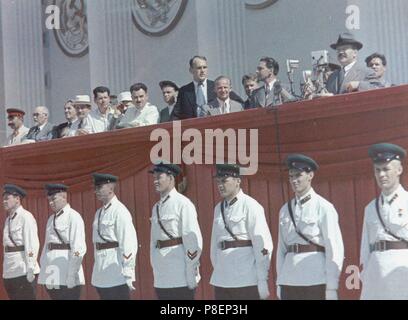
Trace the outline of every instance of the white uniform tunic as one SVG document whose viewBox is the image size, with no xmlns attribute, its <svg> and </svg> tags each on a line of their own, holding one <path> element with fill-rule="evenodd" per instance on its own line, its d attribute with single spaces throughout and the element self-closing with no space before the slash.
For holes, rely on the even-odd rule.
<svg viewBox="0 0 408 320">
<path fill-rule="evenodd" d="M 210 282 L 213 286 L 228 288 L 236 288 L 252 286 L 256 286 L 259 281 L 267 281 L 273 247 L 272 239 L 263 208 L 256 200 L 245 194 L 241 190 L 236 197 L 237 200 L 233 199 L 225 207 L 224 211 L 226 223 L 233 234 L 240 240 L 251 240 L 253 247 L 230 248 L 226 250 L 221 250 L 220 245 L 221 241 L 234 241 L 234 239 L 226 229 L 222 216 L 220 203 L 215 207 L 211 241 L 211 261 L 214 269 Z"/>
<path fill-rule="evenodd" d="M 296 231 L 290 216 L 287 203 L 280 209 L 279 234 L 279 238 L 277 254 L 277 285 L 300 286 L 310 286 L 326 284 L 326 290 L 338 290 L 339 277 L 342 269 L 344 257 L 344 248 L 336 210 L 332 204 L 311 189 L 302 199 L 291 200 L 292 208 L 295 222 L 300 232 L 308 239 L 321 246 L 325 247 L 325 252 L 288 253 L 288 246 L 296 244 L 308 245 L 309 243 L 300 237 Z"/>
<path fill-rule="evenodd" d="M 115 196 L 108 204 L 97 210 L 93 224 L 94 262 L 92 277 L 92 285 L 101 288 L 107 288 L 119 286 L 126 283 L 126 278 L 130 278 L 135 282 L 135 265 L 138 246 L 136 231 L 133 224 L 131 215 L 128 209 Z M 119 242 L 119 247 L 101 250 L 96 250 L 96 243 L 106 243 L 106 241 L 111 242 Z M 99 226 L 99 234 L 98 231 L 98 224 Z"/>
<path fill-rule="evenodd" d="M 32 269 L 34 274 L 38 274 L 40 270 L 37 260 L 39 248 L 39 243 L 37 225 L 35 220 L 31 213 L 20 206 L 13 215 L 6 217 L 3 235 L 3 246 L 14 247 L 24 245 L 24 251 L 18 252 L 4 252 L 3 269 L 3 279 L 9 279 L 19 277 L 26 275 L 28 269 Z M 12 239 L 10 239 L 9 232 Z"/>
<path fill-rule="evenodd" d="M 202 237 L 197 218 L 197 213 L 194 204 L 186 197 L 181 194 L 174 188 L 168 196 L 158 202 L 152 209 L 151 228 L 150 257 L 154 275 L 154 288 L 176 288 L 188 286 L 188 282 L 192 283 L 200 281 L 199 266 L 199 261 L 202 249 Z M 159 224 L 157 214 L 157 206 L 159 206 L 159 214 L 161 222 L 165 230 L 175 238 L 182 238 L 183 243 L 179 245 L 158 249 L 156 246 L 158 240 L 165 241 L 170 239 L 162 229 Z"/>
<path fill-rule="evenodd" d="M 82 265 L 82 260 L 86 252 L 85 232 L 84 223 L 81 215 L 67 204 L 61 211 L 53 215 L 49 218 L 47 223 L 45 241 L 40 261 L 41 268 L 38 283 L 45 285 L 50 289 L 54 288 L 58 290 L 58 286 L 66 286 L 68 277 L 74 277 L 76 281 L 76 285 L 85 285 L 85 280 Z M 49 250 L 48 243 L 61 244 L 65 243 L 70 245 L 70 250 Z M 59 238 L 55 230 L 56 229 L 63 241 L 63 243 Z"/>
<path fill-rule="evenodd" d="M 391 241 L 399 241 L 386 232 L 379 219 L 376 213 L 375 199 L 369 203 L 365 209 L 364 223 L 362 237 L 360 261 L 363 267 L 361 278 L 363 285 L 362 290 L 361 299 L 379 299 L 383 300 L 390 299 L 408 299 L 408 249 L 390 250 L 381 252 L 377 251 L 370 253 L 370 245 L 382 240 Z M 397 190 L 392 195 L 388 196 L 381 195 L 379 203 L 380 214 L 386 227 L 394 234 L 398 237 L 408 240 L 408 192 L 400 185 Z"/>
</svg>

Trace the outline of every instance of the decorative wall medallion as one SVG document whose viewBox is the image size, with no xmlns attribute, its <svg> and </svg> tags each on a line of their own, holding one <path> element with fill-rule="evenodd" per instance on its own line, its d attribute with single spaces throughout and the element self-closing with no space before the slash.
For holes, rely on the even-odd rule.
<svg viewBox="0 0 408 320">
<path fill-rule="evenodd" d="M 132 13 L 133 20 L 137 28 L 143 33 L 150 36 L 161 36 L 168 33 L 176 26 L 184 12 L 185 8 L 187 4 L 187 0 L 133 0 Z"/>
<path fill-rule="evenodd" d="M 58 30 L 54 29 L 54 34 L 58 44 L 65 54 L 71 57 L 79 57 L 88 53 L 89 46 L 88 45 L 88 29 L 86 11 L 86 5 L 85 0 L 55 0 L 54 4 L 60 8 L 60 29 Z"/>
<path fill-rule="evenodd" d="M 245 4 L 246 8 L 251 9 L 263 9 L 277 2 L 279 0 L 245 0 Z"/>
</svg>

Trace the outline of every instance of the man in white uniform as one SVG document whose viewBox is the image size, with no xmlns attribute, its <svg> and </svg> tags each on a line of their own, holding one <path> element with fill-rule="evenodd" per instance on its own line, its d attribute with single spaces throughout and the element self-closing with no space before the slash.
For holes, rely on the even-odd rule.
<svg viewBox="0 0 408 320">
<path fill-rule="evenodd" d="M 45 241 L 40 261 L 41 269 L 38 283 L 45 286 L 48 294 L 52 300 L 80 300 L 81 288 L 85 283 L 82 261 L 86 252 L 85 231 L 83 219 L 79 213 L 71 208 L 67 200 L 67 194 L 68 186 L 61 184 L 47 184 L 45 187 L 47 194 L 50 207 L 54 214 L 49 217 L 46 228 Z"/>
<path fill-rule="evenodd" d="M 24 209 L 21 203 L 22 199 L 26 196 L 26 191 L 15 185 L 5 184 L 3 194 L 3 206 L 7 214 L 4 227 L 3 236 L 4 255 L 3 260 L 3 280 L 6 291 L 10 300 L 36 300 L 36 276 L 40 270 L 37 259 L 39 248 L 39 242 L 36 221 L 31 213 Z"/>
<path fill-rule="evenodd" d="M 277 295 L 280 300 L 338 300 L 337 290 L 344 257 L 344 250 L 337 212 L 333 205 L 314 191 L 311 184 L 318 166 L 314 160 L 302 154 L 294 154 L 287 157 L 286 162 L 289 172 L 289 182 L 295 194 L 295 198 L 291 200 L 281 208 L 279 218 L 279 239 L 277 253 Z"/>
<path fill-rule="evenodd" d="M 369 150 L 369 155 L 374 165 L 374 174 L 378 185 L 381 190 L 380 196 L 369 203 L 365 209 L 361 248 L 360 262 L 363 269 L 361 276 L 363 285 L 361 299 L 378 300 L 399 299 L 408 300 L 408 286 L 407 282 L 408 274 L 408 192 L 400 185 L 400 179 L 403 172 L 402 162 L 406 155 L 406 151 L 399 146 L 386 143 L 372 145 Z"/>
<path fill-rule="evenodd" d="M 131 214 L 124 204 L 120 202 L 115 194 L 115 187 L 119 177 L 108 174 L 93 173 L 93 177 L 97 199 L 103 203 L 103 206 L 97 210 L 95 216 L 93 224 L 94 262 L 92 277 L 92 284 L 97 290 L 99 295 L 102 300 L 130 300 L 130 290 L 135 290 L 133 283 L 135 280 L 135 265 L 138 246 L 136 231 L 133 224 Z"/>
<path fill-rule="evenodd" d="M 154 206 L 152 211 L 151 228 L 150 257 L 154 275 L 154 285 L 157 295 L 160 300 L 194 300 L 195 288 L 200 280 L 199 267 L 199 261 L 202 250 L 202 237 L 197 218 L 197 213 L 194 204 L 182 194 L 178 193 L 175 187 L 175 178 L 179 175 L 181 170 L 179 166 L 172 164 L 160 162 L 149 172 L 154 174 L 154 185 L 157 191 L 160 195 L 160 200 Z"/>
<path fill-rule="evenodd" d="M 15 108 L 9 108 L 11 109 L 7 109 L 8 118 L 8 126 L 14 131 L 8 136 L 6 146 L 20 145 L 27 134 L 29 130 L 29 128 L 25 127 L 24 124 L 24 118 L 25 112 L 22 110 Z"/>
<path fill-rule="evenodd" d="M 269 295 L 268 280 L 269 270 L 273 247 L 270 231 L 265 216 L 263 207 L 254 199 L 244 193 L 241 189 L 240 167 L 238 165 L 220 164 L 216 166 L 217 172 L 216 176 L 218 188 L 223 200 L 215 207 L 211 241 L 211 261 L 214 269 L 209 283 L 215 287 L 215 300 L 250 300 L 267 299 Z"/>
</svg>

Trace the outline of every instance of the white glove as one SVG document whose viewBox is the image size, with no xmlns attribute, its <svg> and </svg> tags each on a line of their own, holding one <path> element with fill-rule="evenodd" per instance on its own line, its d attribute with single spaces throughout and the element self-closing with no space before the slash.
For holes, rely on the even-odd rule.
<svg viewBox="0 0 408 320">
<path fill-rule="evenodd" d="M 67 288 L 70 289 L 74 288 L 77 284 L 76 283 L 75 275 L 69 276 L 71 275 L 69 275 L 66 281 Z"/>
<path fill-rule="evenodd" d="M 34 271 L 33 269 L 29 269 L 28 268 L 26 277 L 28 282 L 31 283 L 33 282 L 35 278 Z"/>
<path fill-rule="evenodd" d="M 278 284 L 277 287 L 276 294 L 278 299 L 281 300 L 281 288 Z"/>
<path fill-rule="evenodd" d="M 265 281 L 259 281 L 258 284 L 258 289 L 259 295 L 261 300 L 266 300 L 269 296 L 270 294 L 267 280 L 263 280 Z"/>
<path fill-rule="evenodd" d="M 132 291 L 136 290 L 134 286 L 133 287 L 133 282 L 132 278 L 126 278 L 126 283 L 130 290 L 131 291 Z"/>
<path fill-rule="evenodd" d="M 326 290 L 326 295 L 325 293 L 326 299 L 327 300 L 338 300 L 338 297 L 337 290 Z"/>
</svg>

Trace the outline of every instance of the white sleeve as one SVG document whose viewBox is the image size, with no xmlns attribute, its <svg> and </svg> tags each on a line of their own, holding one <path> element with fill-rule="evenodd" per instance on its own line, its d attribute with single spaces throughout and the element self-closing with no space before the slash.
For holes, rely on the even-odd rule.
<svg viewBox="0 0 408 320">
<path fill-rule="evenodd" d="M 265 217 L 264 208 L 260 204 L 256 203 L 252 203 L 247 206 L 248 214 L 248 230 L 253 247 L 256 264 L 256 266 L 258 281 L 263 281 L 268 279 L 268 275 L 269 271 L 273 248 L 273 244 L 271 234 Z"/>
<path fill-rule="evenodd" d="M 339 225 L 338 219 L 338 215 L 335 208 L 331 205 L 327 207 L 325 207 L 324 214 L 323 213 L 321 225 L 325 249 L 326 265 L 326 286 L 328 290 L 337 290 L 338 288 L 339 279 L 343 265 L 344 259 L 344 249 L 341 232 Z"/>
<path fill-rule="evenodd" d="M 278 278 L 281 273 L 281 269 L 282 270 L 287 252 L 287 246 L 284 239 L 284 231 L 281 222 L 282 217 L 283 219 L 285 207 L 286 206 L 282 207 L 279 216 L 279 220 L 278 243 L 276 261 L 276 268 L 277 276 Z"/>
<path fill-rule="evenodd" d="M 131 278 L 135 281 L 135 272 L 136 256 L 138 248 L 138 244 L 136 231 L 133 224 L 131 213 L 123 206 L 117 210 L 119 210 L 116 223 L 116 234 L 122 259 L 123 275 L 127 278 Z"/>
<path fill-rule="evenodd" d="M 363 269 L 367 267 L 367 263 L 369 259 L 370 253 L 370 249 L 369 232 L 367 222 L 368 210 L 366 207 L 364 217 L 362 234 L 360 252 L 360 265 L 361 265 Z"/>
<path fill-rule="evenodd" d="M 68 276 L 75 276 L 79 271 L 82 264 L 82 261 L 87 249 L 86 245 L 85 236 L 85 228 L 83 220 L 79 213 L 71 213 L 69 236 L 69 242 L 71 249 L 70 248 L 68 267 Z"/>
<path fill-rule="evenodd" d="M 31 216 L 27 215 L 23 223 L 23 242 L 25 249 L 24 251 L 27 270 L 29 269 L 34 271 L 37 261 L 39 249 L 39 242 L 37 224 L 35 219 Z"/>
<path fill-rule="evenodd" d="M 211 240 L 210 257 L 213 268 L 215 268 L 216 264 L 216 260 L 217 252 L 218 247 L 216 230 L 217 230 L 216 226 L 217 208 L 220 206 L 218 205 L 217 205 L 214 210 L 214 214 L 212 230 L 211 235 Z"/>
</svg>

